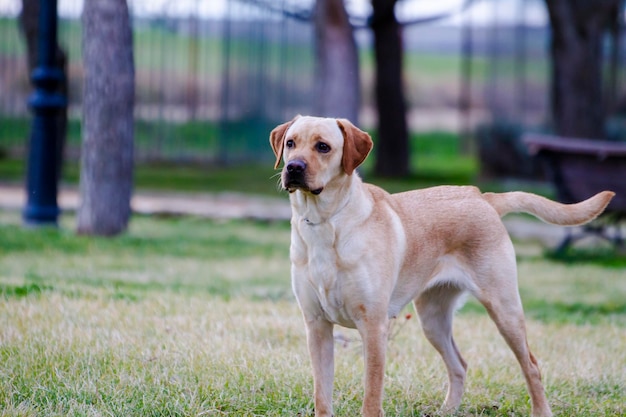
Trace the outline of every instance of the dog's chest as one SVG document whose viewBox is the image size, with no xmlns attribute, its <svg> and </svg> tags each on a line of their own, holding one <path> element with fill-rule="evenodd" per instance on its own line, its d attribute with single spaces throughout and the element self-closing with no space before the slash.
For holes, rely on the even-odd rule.
<svg viewBox="0 0 626 417">
<path fill-rule="evenodd" d="M 337 252 L 337 238 L 332 224 L 326 223 L 311 225 L 304 222 L 299 227 L 298 236 L 293 237 L 302 240 L 292 247 L 292 261 L 294 265 L 293 283 L 296 295 L 301 303 L 311 308 L 318 306 L 329 321 L 348 326 L 353 325 L 343 301 L 343 280 L 340 276 L 339 265 L 341 261 Z"/>
</svg>

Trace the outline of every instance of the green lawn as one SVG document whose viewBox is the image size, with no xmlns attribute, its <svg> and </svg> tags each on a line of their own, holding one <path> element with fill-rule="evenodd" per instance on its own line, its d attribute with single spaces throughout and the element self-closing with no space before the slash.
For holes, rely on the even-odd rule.
<svg viewBox="0 0 626 417">
<path fill-rule="evenodd" d="M 127 234 L 115 239 L 75 236 L 73 216 L 63 215 L 60 229 L 22 229 L 18 212 L 0 212 L 0 416 L 147 416 L 312 416 L 312 385 L 302 321 L 289 287 L 289 226 L 284 222 L 214 221 L 192 217 L 160 218 L 135 216 Z M 626 282 L 622 267 L 559 263 L 543 258 L 535 245 L 519 242 L 520 287 L 528 317 L 529 343 L 540 361 L 549 398 L 556 415 L 599 416 L 623 416 L 626 387 Z M 455 335 L 469 366 L 467 389 L 459 416 L 528 416 L 528 398 L 518 365 L 481 307 L 472 301 L 457 314 Z M 425 340 L 414 317 L 403 316 L 394 324 L 387 362 L 385 410 L 389 416 L 434 415 L 445 394 L 445 371 L 441 360 Z M 359 338 L 354 332 L 337 328 L 335 407 L 337 416 L 358 416 L 362 394 L 362 364 Z"/>
<path fill-rule="evenodd" d="M 217 192 L 230 191 L 270 195 L 277 195 L 277 178 L 273 179 L 277 172 L 273 170 L 273 156 L 267 139 L 264 135 L 258 142 L 261 163 L 211 164 L 197 164 L 192 162 L 166 163 L 137 163 L 135 175 L 135 184 L 138 189 L 150 189 Z M 457 134 L 445 132 L 427 132 L 410 135 L 412 176 L 401 179 L 378 178 L 372 175 L 374 152 L 367 159 L 361 171 L 367 181 L 377 184 L 391 192 L 395 192 L 441 184 L 469 184 L 474 182 L 478 172 L 478 161 L 471 155 L 463 154 L 461 150 L 461 139 Z M 186 124 L 166 124 L 162 128 L 170 129 L 178 140 L 178 144 L 165 151 L 175 155 L 177 149 L 183 149 L 187 152 L 202 154 L 219 153 L 218 126 L 210 123 L 190 123 Z M 13 143 L 28 134 L 28 123 L 23 119 L 5 118 L 0 129 L 0 151 L 3 144 Z M 3 158 L 0 152 L 0 182 L 22 182 L 26 171 L 26 161 L 19 159 Z M 144 123 L 137 123 L 135 136 L 137 152 L 145 151 L 158 144 L 149 134 L 157 127 Z M 64 165 L 63 182 L 70 185 L 77 184 L 79 176 L 78 161 L 69 161 Z M 80 125 L 76 122 L 71 122 L 68 135 L 68 146 L 78 150 L 80 144 Z M 230 128 L 239 136 L 253 135 L 260 136 L 258 129 L 251 129 L 245 126 L 235 125 Z"/>
</svg>

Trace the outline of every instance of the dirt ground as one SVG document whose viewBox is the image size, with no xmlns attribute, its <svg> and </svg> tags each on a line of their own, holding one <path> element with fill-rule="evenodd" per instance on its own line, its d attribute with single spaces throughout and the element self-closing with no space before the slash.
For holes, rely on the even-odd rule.
<svg viewBox="0 0 626 417">
<path fill-rule="evenodd" d="M 286 196 L 274 198 L 237 193 L 184 193 L 162 192 L 135 192 L 131 204 L 134 212 L 149 215 L 191 215 L 215 219 L 249 219 L 267 221 L 278 221 L 290 219 L 291 213 L 288 201 Z M 543 246 L 554 247 L 565 237 L 568 232 L 566 228 L 546 224 L 524 216 L 511 215 L 504 218 L 504 223 L 512 237 L 517 240 L 526 241 L 539 241 Z M 0 185 L 0 209 L 21 210 L 24 206 L 26 201 L 24 188 L 17 185 Z M 61 188 L 58 198 L 60 208 L 65 211 L 73 211 L 78 208 L 79 200 L 77 188 Z M 577 228 L 568 228 L 575 232 Z"/>
</svg>

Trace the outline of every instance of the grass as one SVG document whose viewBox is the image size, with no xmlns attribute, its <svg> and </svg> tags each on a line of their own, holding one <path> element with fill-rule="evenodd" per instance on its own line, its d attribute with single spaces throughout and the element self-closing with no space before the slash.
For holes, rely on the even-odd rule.
<svg viewBox="0 0 626 417">
<path fill-rule="evenodd" d="M 589 248 L 569 247 L 563 251 L 550 250 L 546 252 L 546 256 L 555 260 L 572 264 L 587 264 L 591 263 L 618 268 L 626 268 L 626 253 L 622 250 L 614 246 L 596 247 Z"/>
<path fill-rule="evenodd" d="M 195 164 L 183 159 L 184 163 L 138 163 L 135 172 L 135 184 L 138 189 L 156 189 L 211 192 L 234 191 L 277 196 L 276 182 L 270 179 L 277 173 L 273 170 L 273 156 L 265 135 L 244 126 L 233 125 L 228 127 L 237 137 L 254 136 L 262 163 L 231 164 L 222 165 L 210 164 Z M 410 139 L 412 176 L 401 179 L 378 178 L 372 174 L 374 153 L 367 159 L 361 171 L 366 180 L 381 186 L 391 192 L 395 192 L 441 184 L 471 184 L 478 172 L 478 162 L 474 157 L 461 152 L 461 139 L 457 134 L 437 131 L 412 134 Z M 218 127 L 210 123 L 164 124 L 161 129 L 171 131 L 178 140 L 177 144 L 165 142 L 159 145 L 149 134 L 155 127 L 143 122 L 137 122 L 135 134 L 137 153 L 149 151 L 151 146 L 160 146 L 175 159 L 177 150 L 182 149 L 197 155 L 218 154 L 219 150 Z M 0 120 L 0 182 L 23 182 L 27 164 L 23 159 L 2 158 L 2 146 L 24 142 L 22 138 L 27 136 L 29 127 L 26 119 L 7 117 Z M 63 183 L 70 185 L 77 185 L 79 178 L 78 162 L 68 160 L 64 166 Z M 76 120 L 70 123 L 67 146 L 78 149 L 80 142 L 80 125 Z"/>
<path fill-rule="evenodd" d="M 312 386 L 302 320 L 290 290 L 288 253 L 289 229 L 287 223 L 219 222 L 191 217 L 163 218 L 135 217 L 127 234 L 116 239 L 75 236 L 73 215 L 63 215 L 60 229 L 22 229 L 18 213 L 0 210 L 0 416 L 88 416 L 111 415 L 138 416 L 312 416 Z M 527 312 L 530 344 L 541 362 L 550 402 L 557 415 L 623 416 L 626 385 L 626 311 L 626 286 L 622 269 L 591 264 L 563 264 L 541 257 L 530 243 L 520 243 L 520 287 Z M 467 390 L 459 416 L 528 416 L 528 397 L 516 362 L 482 309 L 472 301 L 457 314 L 455 334 L 459 346 L 470 365 Z M 393 416 L 437 415 L 436 410 L 445 393 L 445 371 L 440 359 L 418 330 L 415 318 L 402 317 L 395 322 L 387 360 L 385 414 Z M 337 328 L 335 402 L 337 416 L 358 415 L 362 393 L 361 343 L 353 331 Z"/>
<path fill-rule="evenodd" d="M 135 123 L 135 148 L 137 153 L 141 155 L 159 153 L 164 158 L 166 154 L 173 159 L 198 155 L 203 156 L 207 159 L 214 157 L 220 148 L 218 127 L 215 122 L 201 121 L 191 121 L 184 123 L 169 123 L 162 121 L 148 121 L 137 119 Z M 17 149 L 24 149 L 31 131 L 32 117 L 23 117 L 0 114 L 0 150 Z M 78 154 L 81 144 L 81 121 L 70 117 L 68 124 L 66 147 L 74 154 Z M 239 130 L 232 129 L 234 140 L 246 134 L 253 135 L 245 126 L 235 126 Z"/>
</svg>

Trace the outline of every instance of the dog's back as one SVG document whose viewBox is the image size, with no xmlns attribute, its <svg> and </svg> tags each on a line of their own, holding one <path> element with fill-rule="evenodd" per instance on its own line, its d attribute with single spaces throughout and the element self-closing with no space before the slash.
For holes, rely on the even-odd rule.
<svg viewBox="0 0 626 417">
<path fill-rule="evenodd" d="M 472 208 L 480 208 L 480 204 L 488 203 L 497 213 L 501 217 L 509 213 L 522 212 L 533 215 L 545 222 L 558 225 L 567 226 L 581 225 L 590 222 L 601 214 L 606 208 L 616 193 L 609 191 L 603 191 L 581 202 L 574 204 L 564 204 L 556 202 L 535 194 L 520 191 L 501 193 L 481 193 L 479 189 L 473 186 L 440 186 L 405 192 L 392 195 L 392 200 L 396 200 L 400 210 L 409 211 L 417 211 L 427 207 L 434 209 L 436 214 L 443 217 L 460 214 L 471 211 L 476 215 Z"/>
</svg>

